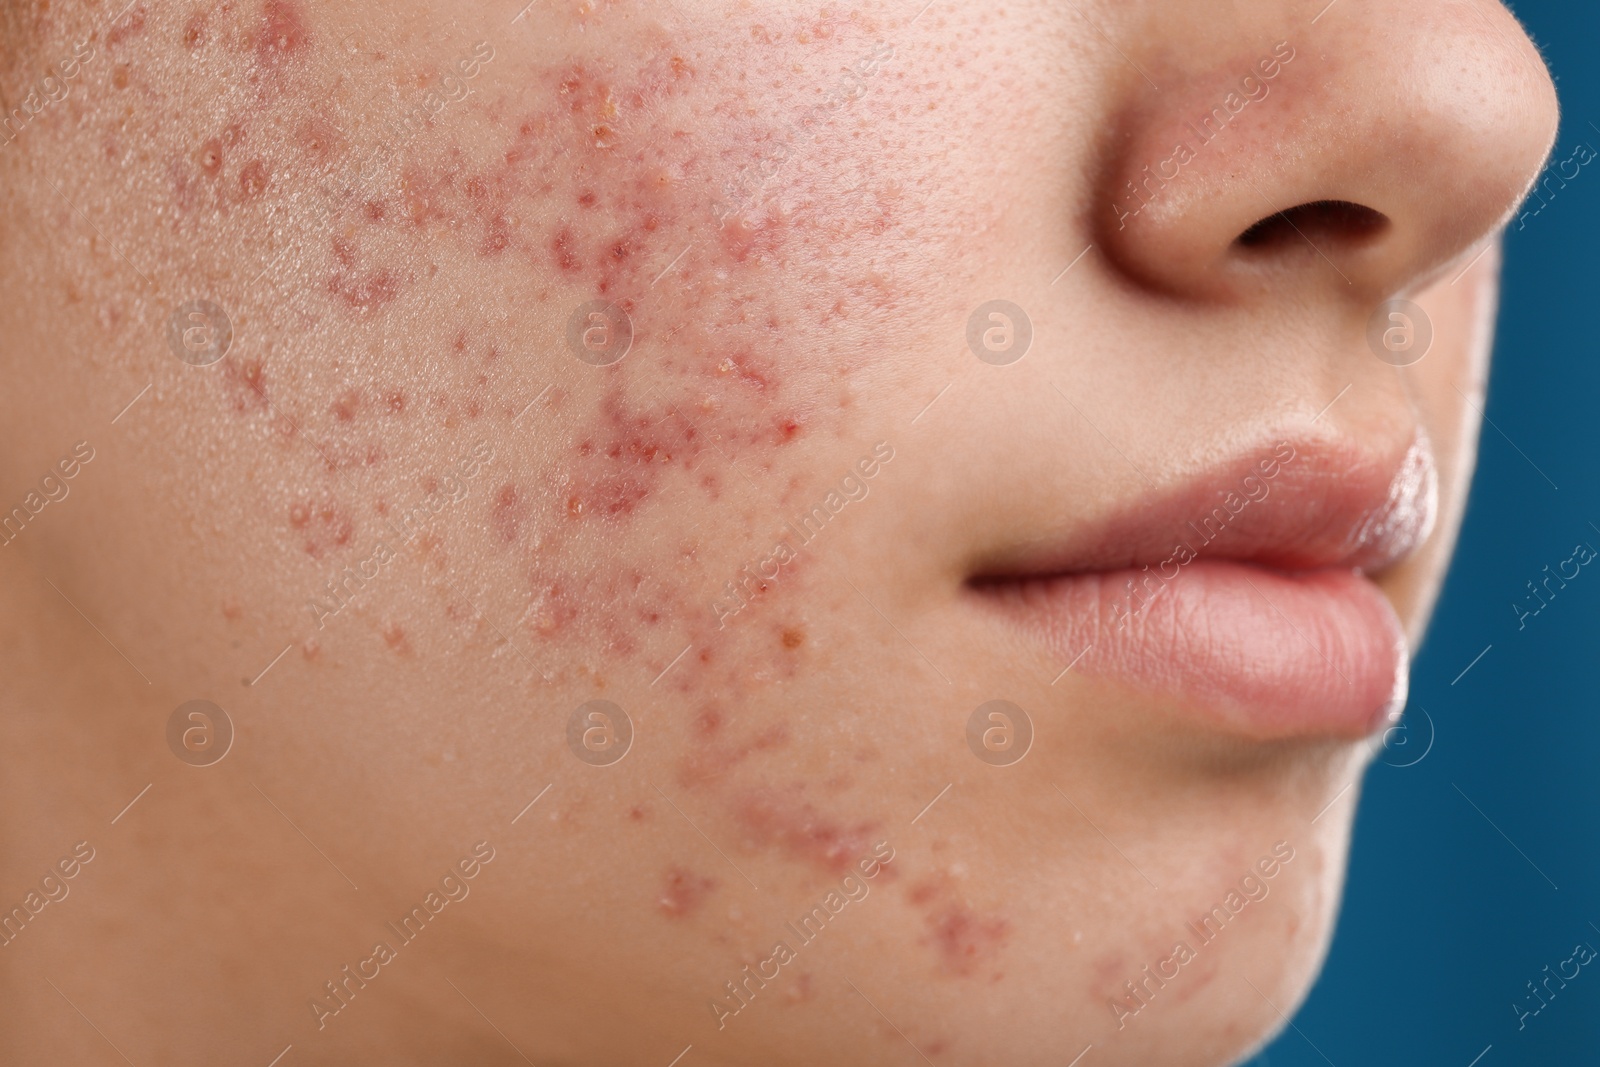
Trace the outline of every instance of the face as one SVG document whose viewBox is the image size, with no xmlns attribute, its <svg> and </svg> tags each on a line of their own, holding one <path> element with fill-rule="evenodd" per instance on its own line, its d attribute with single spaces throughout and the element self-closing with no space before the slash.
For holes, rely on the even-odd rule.
<svg viewBox="0 0 1600 1067">
<path fill-rule="evenodd" d="M 778 5 L 697 0 L 364 8 L 296 0 L 157 5 L 6 8 L 8 142 L 0 151 L 1 488 L 6 751 L 8 909 L 35 867 L 53 881 L 5 932 L 6 997 L 25 1008 L 7 1059 L 103 1056 L 102 1035 L 141 1063 L 291 1056 L 285 1063 L 669 1063 L 804 1064 L 992 1063 L 1225 1064 L 1257 1047 L 1309 987 L 1330 935 L 1361 767 L 1404 705 L 1406 672 L 1450 553 L 1472 464 L 1498 268 L 1496 233 L 1536 175 L 1555 132 L 1554 93 L 1537 54 L 1507 11 L 1489 0 L 1279 2 Z"/>
</svg>

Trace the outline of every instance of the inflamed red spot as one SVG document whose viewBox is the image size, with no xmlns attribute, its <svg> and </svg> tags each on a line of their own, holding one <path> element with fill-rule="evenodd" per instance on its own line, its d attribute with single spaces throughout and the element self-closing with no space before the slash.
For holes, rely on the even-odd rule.
<svg viewBox="0 0 1600 1067">
<path fill-rule="evenodd" d="M 979 970 L 989 967 L 1000 954 L 1009 938 L 1010 924 L 1005 919 L 980 916 L 965 904 L 956 903 L 947 906 L 928 916 L 926 923 L 929 933 L 924 943 L 929 942 L 939 951 L 942 968 L 946 973 L 960 977 L 971 977 Z"/>
<path fill-rule="evenodd" d="M 664 873 L 657 906 L 667 917 L 675 919 L 687 919 L 700 909 L 719 884 L 717 880 L 696 874 L 680 867 L 671 867 Z"/>
<path fill-rule="evenodd" d="M 719 709 L 713 708 L 705 708 L 696 718 L 693 725 L 696 733 L 703 738 L 709 738 L 718 732 L 723 724 L 723 716 Z"/>
<path fill-rule="evenodd" d="M 569 274 L 578 272 L 582 266 L 576 247 L 575 239 L 570 228 L 562 228 L 552 239 L 552 249 L 557 267 L 563 272 Z"/>
<path fill-rule="evenodd" d="M 392 302 L 398 294 L 399 286 L 397 280 L 385 267 L 362 275 L 337 274 L 329 279 L 328 290 L 350 308 L 360 312 L 369 312 Z"/>
<path fill-rule="evenodd" d="M 106 40 L 107 47 L 116 47 L 131 38 L 140 35 L 144 31 L 146 22 L 146 8 L 141 4 L 126 16 L 118 20 L 107 33 Z"/>
<path fill-rule="evenodd" d="M 215 178 L 222 168 L 224 157 L 222 141 L 220 137 L 213 137 L 202 144 L 196 155 L 196 160 L 202 172 L 208 177 Z"/>
<path fill-rule="evenodd" d="M 383 640 L 388 647 L 399 655 L 410 655 L 412 651 L 406 632 L 400 625 L 392 623 L 385 627 L 382 632 Z"/>
<path fill-rule="evenodd" d="M 295 140 L 300 149 L 314 161 L 323 162 L 332 157 L 343 144 L 343 139 L 338 129 L 329 121 L 320 117 L 313 117 L 302 121 L 296 129 Z"/>
<path fill-rule="evenodd" d="M 499 489 L 491 514 L 491 525 L 504 543 L 510 544 L 517 539 L 520 524 L 525 514 L 526 508 L 520 498 L 517 488 L 513 485 L 508 484 Z"/>
<path fill-rule="evenodd" d="M 288 518 L 290 527 L 301 537 L 303 550 L 314 559 L 321 559 L 328 551 L 349 546 L 354 539 L 355 529 L 353 520 L 330 498 L 318 500 L 304 499 L 290 506 Z"/>
<path fill-rule="evenodd" d="M 300 57 L 309 46 L 310 40 L 304 15 L 299 5 L 288 0 L 267 0 L 263 7 L 263 22 L 256 37 L 255 50 L 259 59 L 268 66 L 276 66 L 286 60 Z"/>
<path fill-rule="evenodd" d="M 187 21 L 182 36 L 184 46 L 191 51 L 196 50 L 207 42 L 209 38 L 207 25 L 209 13 L 204 11 L 200 11 L 191 15 Z"/>
<path fill-rule="evenodd" d="M 241 412 L 253 407 L 265 407 L 267 402 L 267 386 L 265 370 L 260 359 L 249 359 L 240 361 L 230 358 L 224 362 L 224 378 L 233 396 L 235 410 Z"/>
<path fill-rule="evenodd" d="M 735 262 L 744 262 L 752 257 L 761 258 L 772 254 L 781 246 L 785 223 L 778 215 L 767 215 L 755 221 L 744 216 L 734 216 L 727 220 L 718 232 L 724 250 Z"/>
<path fill-rule="evenodd" d="M 479 249 L 480 255 L 487 257 L 493 257 L 504 251 L 510 244 L 511 238 L 509 221 L 502 215 L 498 215 L 489 222 L 486 233 Z"/>
<path fill-rule="evenodd" d="M 352 389 L 345 392 L 330 405 L 330 411 L 338 421 L 345 423 L 353 422 L 361 405 L 361 398 L 358 390 Z"/>
<path fill-rule="evenodd" d="M 269 185 L 269 176 L 266 163 L 258 158 L 248 163 L 241 169 L 238 180 L 238 185 L 241 199 L 247 201 L 259 198 Z"/>
<path fill-rule="evenodd" d="M 335 235 L 331 240 L 331 250 L 337 262 L 342 266 L 348 269 L 355 266 L 357 256 L 355 244 L 343 235 Z"/>
<path fill-rule="evenodd" d="M 869 822 L 845 824 L 823 813 L 799 795 L 803 786 L 786 790 L 762 790 L 747 794 L 738 808 L 738 818 L 753 845 L 778 848 L 790 857 L 834 873 L 851 868 L 857 859 L 870 850 L 875 825 Z"/>
</svg>

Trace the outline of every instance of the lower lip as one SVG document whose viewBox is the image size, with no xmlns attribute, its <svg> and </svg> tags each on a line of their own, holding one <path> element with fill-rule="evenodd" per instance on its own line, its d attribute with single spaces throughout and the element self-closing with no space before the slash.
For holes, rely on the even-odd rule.
<svg viewBox="0 0 1600 1067">
<path fill-rule="evenodd" d="M 1118 681 L 1172 698 L 1182 714 L 1214 728 L 1261 739 L 1320 737 L 1362 738 L 1393 721 L 1405 703 L 1409 657 L 1400 621 L 1376 585 L 1353 570 L 1326 570 L 1292 575 L 1231 561 L 1196 560 L 1167 582 L 1154 577 L 1154 571 L 1122 571 L 994 582 L 984 587 L 1007 613 L 1042 635 L 1063 663 L 1073 663 L 1071 670 Z M 1156 590 L 1143 600 L 1128 593 L 1128 581 Z"/>
</svg>

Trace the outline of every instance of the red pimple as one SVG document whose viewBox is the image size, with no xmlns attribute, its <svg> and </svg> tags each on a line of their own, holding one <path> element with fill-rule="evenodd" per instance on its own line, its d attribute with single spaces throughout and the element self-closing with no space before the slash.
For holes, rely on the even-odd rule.
<svg viewBox="0 0 1600 1067">
<path fill-rule="evenodd" d="M 394 391 L 387 394 L 384 399 L 385 407 L 388 413 L 398 415 L 404 411 L 406 403 L 406 398 L 403 392 Z"/>
<path fill-rule="evenodd" d="M 406 220 L 419 228 L 431 220 L 444 218 L 443 212 L 436 203 L 436 189 L 448 179 L 432 184 L 427 183 L 422 170 L 409 166 L 400 183 L 403 211 Z"/>
<path fill-rule="evenodd" d="M 726 254 L 736 262 L 744 262 L 753 256 L 759 259 L 773 255 L 781 246 L 786 226 L 785 219 L 774 210 L 769 210 L 759 218 L 753 219 L 744 215 L 735 215 L 724 221 L 719 230 L 720 241 Z"/>
<path fill-rule="evenodd" d="M 191 50 L 197 49 L 208 40 L 207 25 L 209 12 L 199 11 L 191 15 L 187 21 L 182 37 L 185 47 Z"/>
<path fill-rule="evenodd" d="M 709 738 L 718 732 L 723 724 L 723 717 L 720 711 L 714 708 L 705 708 L 695 720 L 693 724 L 696 734 L 702 738 Z"/>
<path fill-rule="evenodd" d="M 443 570 L 447 558 L 442 549 L 445 542 L 442 536 L 435 533 L 430 532 L 422 535 L 418 538 L 418 552 L 421 557 L 431 561 L 434 565 L 436 570 Z"/>
<path fill-rule="evenodd" d="M 296 57 L 304 51 L 309 43 L 309 36 L 303 14 L 299 6 L 286 0 L 267 0 L 263 7 L 263 23 L 256 38 L 256 54 L 265 65 L 274 66 L 286 59 Z"/>
<path fill-rule="evenodd" d="M 331 498 L 317 502 L 307 499 L 291 504 L 288 516 L 290 528 L 301 532 L 303 549 L 312 558 L 321 560 L 327 548 L 348 546 L 354 539 L 355 530 L 353 521 Z"/>
<path fill-rule="evenodd" d="M 673 919 L 682 919 L 690 917 L 703 905 L 706 899 L 719 886 L 717 880 L 695 874 L 679 867 L 673 867 L 664 872 L 662 889 L 657 902 L 662 912 Z"/>
<path fill-rule="evenodd" d="M 632 514 L 640 503 L 649 495 L 649 489 L 636 478 L 627 476 L 607 476 L 583 484 L 580 492 L 568 497 L 567 510 L 569 518 L 578 519 L 590 514 L 614 518 Z"/>
<path fill-rule="evenodd" d="M 331 240 L 331 246 L 334 257 L 341 265 L 347 268 L 353 268 L 356 260 L 356 250 L 353 242 L 343 235 L 334 235 Z"/>
<path fill-rule="evenodd" d="M 864 822 L 851 826 L 841 825 L 798 797 L 802 787 L 796 787 L 785 791 L 761 790 L 747 794 L 737 808 L 737 818 L 749 835 L 750 843 L 760 847 L 777 847 L 793 858 L 834 873 L 852 868 L 857 859 L 870 851 L 875 824 Z"/>
<path fill-rule="evenodd" d="M 223 146 L 220 138 L 213 137 L 202 144 L 196 155 L 196 160 L 204 174 L 209 177 L 216 177 L 222 168 L 223 160 Z"/>
<path fill-rule="evenodd" d="M 502 252 L 510 245 L 510 226 L 504 215 L 496 215 L 488 225 L 487 232 L 479 249 L 481 256 L 492 257 Z"/>
<path fill-rule="evenodd" d="M 295 138 L 298 145 L 311 159 L 321 162 L 333 156 L 344 140 L 337 127 L 325 118 L 319 117 L 311 117 L 301 122 L 297 128 Z"/>
<path fill-rule="evenodd" d="M 381 199 L 368 200 L 364 206 L 365 217 L 371 222 L 378 222 L 384 220 L 386 213 L 386 205 Z"/>
<path fill-rule="evenodd" d="M 398 623 L 391 623 L 384 628 L 382 635 L 387 646 L 398 654 L 403 655 L 409 655 L 412 650 L 405 631 Z"/>
<path fill-rule="evenodd" d="M 125 17 L 119 20 L 108 32 L 106 38 L 107 47 L 115 47 L 127 39 L 138 35 L 144 31 L 146 19 L 146 11 L 144 6 L 141 4 Z"/>
<path fill-rule="evenodd" d="M 535 576 L 535 605 L 529 612 L 530 627 L 541 637 L 552 638 L 576 621 L 580 613 L 575 598 L 561 581 L 549 582 Z"/>
<path fill-rule="evenodd" d="M 512 544 L 517 538 L 520 523 L 526 510 L 514 485 L 507 484 L 500 489 L 492 510 L 491 523 L 503 542 Z"/>
<path fill-rule="evenodd" d="M 331 413 L 341 422 L 348 423 L 354 420 L 360 406 L 360 394 L 358 390 L 352 389 L 339 396 L 330 407 Z"/>
<path fill-rule="evenodd" d="M 369 312 L 392 302 L 398 294 L 399 283 L 387 269 L 382 268 L 361 276 L 348 277 L 342 273 L 333 275 L 328 282 L 329 293 L 338 297 L 349 307 L 360 312 Z"/>
<path fill-rule="evenodd" d="M 753 357 L 747 352 L 738 352 L 725 357 L 717 364 L 717 371 L 719 375 L 734 377 L 757 392 L 764 392 L 771 386 L 767 376 L 753 366 Z"/>
<path fill-rule="evenodd" d="M 240 172 L 238 182 L 241 200 L 248 201 L 259 197 L 268 187 L 269 177 L 265 162 L 258 158 L 245 165 Z"/>
<path fill-rule="evenodd" d="M 586 208 L 594 207 L 598 201 L 597 195 L 592 191 L 586 190 L 578 196 L 577 201 L 580 206 Z"/>
<path fill-rule="evenodd" d="M 929 934 L 923 943 L 932 943 L 940 952 L 942 968 L 946 973 L 961 977 L 970 977 L 981 966 L 987 966 L 1001 953 L 1010 934 L 1010 923 L 1004 919 L 982 917 L 963 903 L 955 903 L 928 917 L 927 922 Z"/>
<path fill-rule="evenodd" d="M 224 362 L 224 378 L 233 392 L 235 410 L 242 412 L 253 406 L 265 406 L 267 402 L 267 390 L 264 367 L 260 359 L 248 359 L 237 362 L 231 358 Z"/>
<path fill-rule="evenodd" d="M 575 273 L 581 269 L 581 264 L 575 245 L 575 239 L 570 228 L 563 228 L 555 236 L 552 242 L 552 247 L 558 268 L 565 273 Z"/>
</svg>

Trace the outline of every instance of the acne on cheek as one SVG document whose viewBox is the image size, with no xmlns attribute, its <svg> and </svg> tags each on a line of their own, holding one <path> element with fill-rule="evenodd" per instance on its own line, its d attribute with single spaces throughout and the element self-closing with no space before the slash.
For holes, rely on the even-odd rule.
<svg viewBox="0 0 1600 1067">
<path fill-rule="evenodd" d="M 248 86 L 214 128 L 197 131 L 168 161 L 176 229 L 201 238 L 222 219 L 240 228 L 251 271 L 290 244 L 283 277 L 261 287 L 327 335 L 357 344 L 388 329 L 409 339 L 406 372 L 308 395 L 299 363 L 323 357 L 286 335 L 269 351 L 231 354 L 216 378 L 226 408 L 243 420 L 275 419 L 285 456 L 314 445 L 322 472 L 280 514 L 286 538 L 314 559 L 349 558 L 387 528 L 380 512 L 418 499 L 415 462 L 399 467 L 383 442 L 453 432 L 435 469 L 481 435 L 496 442 L 497 456 L 454 507 L 515 578 L 517 641 L 583 652 L 605 675 L 655 677 L 687 643 L 691 650 L 657 688 L 683 694 L 744 692 L 750 668 L 792 673 L 812 648 L 784 613 L 784 597 L 804 594 L 805 560 L 789 566 L 727 635 L 716 634 L 710 607 L 739 564 L 772 551 L 772 501 L 735 513 L 744 492 L 805 445 L 842 431 L 842 408 L 814 398 L 839 395 L 855 361 L 831 337 L 859 311 L 879 316 L 896 298 L 888 283 L 823 273 L 892 230 L 897 207 L 881 197 L 866 219 L 837 210 L 806 212 L 781 195 L 718 221 L 711 212 L 724 183 L 761 155 L 752 143 L 785 123 L 785 113 L 719 97 L 740 82 L 660 31 L 611 60 L 577 59 L 530 72 L 504 47 L 469 80 L 447 64 L 405 85 L 417 99 L 446 72 L 471 91 L 387 152 L 372 141 L 397 105 L 358 105 L 375 118 L 364 127 L 340 101 L 337 43 L 290 0 L 271 0 L 229 27 L 221 8 L 190 18 L 179 38 L 193 58 L 229 52 Z M 714 792 L 753 848 L 826 872 L 870 849 L 872 830 L 785 786 L 751 791 L 791 737 L 759 721 L 733 729 L 679 766 L 684 786 Z M 614 302 L 632 320 L 633 349 L 619 365 L 591 369 L 568 354 L 563 331 L 573 308 L 594 298 Z M 702 534 L 680 529 L 697 508 L 749 546 L 733 562 L 702 560 Z M 825 168 L 829 148 L 807 137 L 789 150 L 767 191 L 781 194 L 810 164 Z M 335 190 L 332 215 L 270 237 L 287 207 Z M 996 936 L 992 925 L 954 913 L 940 918 L 942 941 L 960 946 Z M 725 110 L 753 116 L 734 136 L 708 136 L 692 115 Z M 387 625 L 380 648 L 421 654 L 428 629 Z M 511 280 L 516 304 L 417 327 L 440 307 L 488 308 Z M 478 613 L 441 592 L 438 609 L 455 632 L 470 633 Z M 431 530 L 412 547 L 440 567 L 447 537 Z M 519 440 L 547 443 L 536 463 L 507 462 Z M 847 63 L 870 51 L 870 40 L 833 46 Z M 377 500 L 362 505 L 360 486 L 383 484 Z M 809 483 L 781 491 L 813 498 Z"/>
<path fill-rule="evenodd" d="M 809 353 L 795 345 L 792 315 L 755 296 L 789 263 L 796 235 L 793 221 L 779 209 L 758 207 L 713 225 L 707 211 L 717 181 L 736 168 L 686 130 L 652 130 L 665 107 L 696 92 L 697 69 L 662 39 L 632 68 L 579 60 L 535 73 L 528 88 L 506 98 L 492 61 L 476 72 L 475 102 L 513 119 L 497 123 L 488 153 L 453 143 L 451 124 L 436 121 L 394 152 L 393 166 L 338 207 L 326 238 L 320 225 L 293 236 L 327 244 L 307 251 L 325 264 L 313 313 L 334 323 L 369 328 L 439 283 L 420 267 L 446 250 L 483 272 L 510 272 L 527 282 L 541 319 L 564 326 L 565 312 L 587 298 L 610 299 L 629 315 L 634 330 L 633 359 L 586 377 L 559 336 L 531 338 L 475 327 L 477 347 L 544 351 L 556 378 L 592 395 L 587 416 L 569 404 L 564 425 L 577 427 L 566 455 L 516 492 L 549 499 L 555 506 L 492 524 L 508 543 L 532 527 L 625 523 L 675 481 L 715 499 L 733 474 L 728 463 L 770 464 L 781 449 L 817 431 L 823 412 L 799 397 L 778 367 L 806 371 Z M 325 43 L 295 3 L 273 0 L 260 9 L 249 32 L 223 33 L 214 19 L 191 21 L 182 39 L 193 50 L 230 47 L 243 52 L 257 93 L 248 108 L 172 162 L 178 213 L 254 212 L 265 220 L 281 198 L 302 193 L 316 175 L 364 156 L 360 129 L 344 134 L 328 119 L 307 113 L 301 96 L 316 94 L 313 58 Z M 273 402 L 272 368 L 257 359 L 231 372 L 234 409 L 251 414 Z M 475 381 L 448 406 L 476 418 L 495 387 Z M 830 242 L 837 234 L 817 234 L 810 243 Z"/>
<path fill-rule="evenodd" d="M 948 872 L 941 869 L 911 884 L 905 892 L 905 902 L 923 912 L 923 933 L 917 942 L 932 953 L 935 960 L 935 973 L 943 977 L 958 979 L 982 979 L 992 982 L 1002 981 L 1005 973 L 998 968 L 1014 931 L 1012 924 L 1002 913 L 979 911 L 962 897 Z"/>
</svg>

